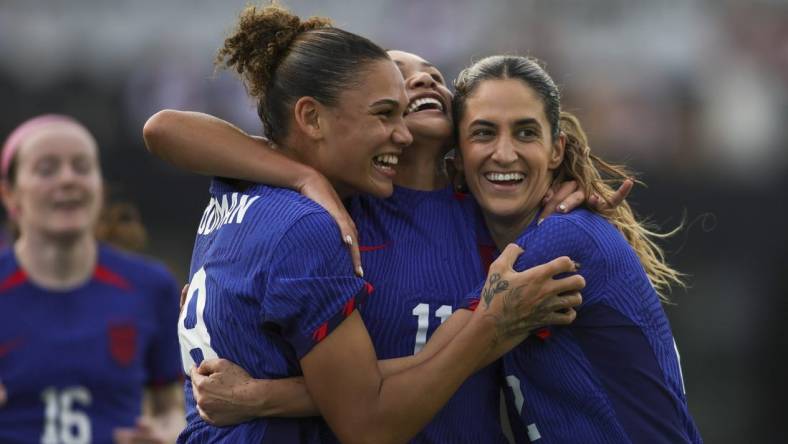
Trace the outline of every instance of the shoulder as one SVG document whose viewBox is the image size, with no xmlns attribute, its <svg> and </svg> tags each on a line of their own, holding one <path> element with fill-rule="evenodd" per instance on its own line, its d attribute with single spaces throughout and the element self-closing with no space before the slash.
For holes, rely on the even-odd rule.
<svg viewBox="0 0 788 444">
<path fill-rule="evenodd" d="M 565 247 L 586 248 L 592 246 L 599 251 L 616 250 L 621 247 L 626 247 L 628 244 L 618 229 L 602 216 L 589 210 L 580 208 L 574 210 L 567 214 L 554 214 L 544 219 L 542 223 L 537 226 L 532 224 L 517 241 L 522 247 L 529 242 L 540 241 L 544 243 L 557 243 Z"/>
<path fill-rule="evenodd" d="M 581 247 L 585 247 L 590 242 L 592 237 L 587 227 L 590 224 L 596 223 L 597 216 L 587 211 L 578 209 L 566 214 L 553 214 L 546 218 L 540 223 L 532 222 L 518 238 L 516 243 L 527 250 L 537 245 L 541 248 L 556 248 L 563 249 L 570 248 L 577 243 Z"/>
<path fill-rule="evenodd" d="M 282 237 L 307 231 L 306 227 L 328 230 L 335 224 L 327 211 L 313 201 L 291 190 L 260 184 L 253 184 L 243 189 L 230 186 L 216 178 L 211 187 L 211 199 L 201 221 L 198 234 L 211 234 L 215 231 L 223 232 L 228 231 L 232 239 L 241 239 L 245 242 L 258 243 L 269 245 L 277 243 Z"/>
</svg>

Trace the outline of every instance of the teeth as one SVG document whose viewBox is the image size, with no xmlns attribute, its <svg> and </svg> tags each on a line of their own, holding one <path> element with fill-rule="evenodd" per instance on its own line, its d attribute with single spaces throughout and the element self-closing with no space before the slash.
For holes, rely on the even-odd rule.
<svg viewBox="0 0 788 444">
<path fill-rule="evenodd" d="M 373 159 L 375 162 L 387 166 L 392 166 L 398 164 L 398 156 L 393 154 L 382 154 L 384 155 L 375 156 Z"/>
<path fill-rule="evenodd" d="M 506 173 L 493 172 L 489 173 L 486 173 L 485 176 L 489 181 L 496 182 L 502 182 L 519 181 L 523 180 L 526 176 L 522 173 L 518 172 Z"/>
<path fill-rule="evenodd" d="M 428 97 L 423 97 L 425 98 L 420 98 L 413 101 L 409 106 L 407 110 L 408 113 L 416 112 L 420 107 L 426 104 L 433 104 L 437 106 L 440 111 L 443 111 L 443 106 L 441 102 L 434 98 Z"/>
</svg>

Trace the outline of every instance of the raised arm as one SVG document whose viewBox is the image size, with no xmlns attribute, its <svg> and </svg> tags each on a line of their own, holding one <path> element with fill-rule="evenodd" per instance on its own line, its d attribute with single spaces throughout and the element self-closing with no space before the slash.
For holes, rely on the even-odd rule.
<svg viewBox="0 0 788 444">
<path fill-rule="evenodd" d="M 143 128 L 143 135 L 147 149 L 153 154 L 176 167 L 199 174 L 245 180 L 291 189 L 311 199 L 323 207 L 338 224 L 343 241 L 348 245 L 356 272 L 363 277 L 356 227 L 334 189 L 324 176 L 312 168 L 291 159 L 274 149 L 269 141 L 261 137 L 252 136 L 226 121 L 204 113 L 173 110 L 162 110 L 150 117 Z"/>
<path fill-rule="evenodd" d="M 317 172 L 313 169 L 290 159 L 273 149 L 271 144 L 264 138 L 251 136 L 232 124 L 216 117 L 203 113 L 173 110 L 162 110 L 148 119 L 143 129 L 143 136 L 148 150 L 161 159 L 179 168 L 200 174 L 232 178 L 263 183 L 284 188 L 299 189 L 304 181 Z"/>
</svg>

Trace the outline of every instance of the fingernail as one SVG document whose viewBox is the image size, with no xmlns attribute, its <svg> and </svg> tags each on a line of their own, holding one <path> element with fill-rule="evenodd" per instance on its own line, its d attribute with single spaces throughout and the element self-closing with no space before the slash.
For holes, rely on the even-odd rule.
<svg viewBox="0 0 788 444">
<path fill-rule="evenodd" d="M 362 267 L 358 265 L 357 272 L 360 277 L 362 277 L 364 276 L 364 272 Z"/>
<path fill-rule="evenodd" d="M 563 203 L 562 203 L 557 206 L 559 207 L 557 207 L 560 212 L 565 212 L 566 210 L 566 205 Z"/>
<path fill-rule="evenodd" d="M 573 260 L 574 264 L 576 270 L 580 269 L 581 265 L 581 263 L 579 262 L 574 261 Z"/>
<path fill-rule="evenodd" d="M 544 220 L 544 218 L 539 218 L 537 222 L 537 226 L 541 225 L 541 224 Z"/>
<path fill-rule="evenodd" d="M 348 235 L 345 236 L 344 240 L 347 245 L 352 246 L 353 244 L 352 236 L 348 234 Z"/>
</svg>

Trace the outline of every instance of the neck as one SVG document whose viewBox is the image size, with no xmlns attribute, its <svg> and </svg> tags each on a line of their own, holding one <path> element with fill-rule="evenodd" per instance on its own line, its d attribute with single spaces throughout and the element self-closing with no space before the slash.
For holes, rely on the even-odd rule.
<svg viewBox="0 0 788 444">
<path fill-rule="evenodd" d="M 416 140 L 404 150 L 399 159 L 399 163 L 396 168 L 395 184 L 406 188 L 425 191 L 431 191 L 441 189 L 448 185 L 449 181 L 443 164 L 444 142 L 432 139 L 426 140 Z"/>
<path fill-rule="evenodd" d="M 485 213 L 484 218 L 489 232 L 497 248 L 501 251 L 510 243 L 514 243 L 517 239 L 536 216 L 539 210 L 539 206 L 528 212 L 524 217 L 520 216 L 512 217 L 496 217 Z"/>
<path fill-rule="evenodd" d="M 39 234 L 22 235 L 16 242 L 14 246 L 15 253 L 20 266 L 33 282 L 47 289 L 62 290 L 76 287 L 90 279 L 95 269 L 97 258 L 97 242 L 90 232 L 75 238 L 54 240 L 50 237 Z"/>
</svg>

